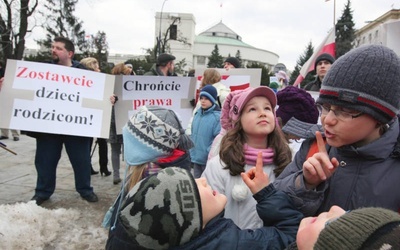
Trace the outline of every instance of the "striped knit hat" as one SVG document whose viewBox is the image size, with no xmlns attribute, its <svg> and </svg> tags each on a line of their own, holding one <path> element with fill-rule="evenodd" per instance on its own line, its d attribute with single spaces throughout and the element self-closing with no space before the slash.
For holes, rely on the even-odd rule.
<svg viewBox="0 0 400 250">
<path fill-rule="evenodd" d="M 323 80 L 319 97 L 317 103 L 327 103 L 334 105 L 342 106 L 366 113 L 381 123 L 385 124 L 392 120 L 397 114 L 400 108 L 400 61 L 398 56 L 389 48 L 379 45 L 365 45 L 350 51 L 338 59 L 332 66 Z"/>
<path fill-rule="evenodd" d="M 124 157 L 127 164 L 131 166 L 139 165 L 148 162 L 153 162 L 160 158 L 166 157 L 171 155 L 176 148 L 185 151 L 193 147 L 193 143 L 187 135 L 186 136 L 180 122 L 174 111 L 156 106 L 142 106 L 123 128 Z"/>
<path fill-rule="evenodd" d="M 400 215 L 393 211 L 387 209 L 372 207 L 360 208 L 343 215 L 325 227 L 321 232 L 314 247 L 315 250 L 334 250 L 341 249 L 341 250 L 374 249 L 391 250 L 400 249 Z"/>
</svg>

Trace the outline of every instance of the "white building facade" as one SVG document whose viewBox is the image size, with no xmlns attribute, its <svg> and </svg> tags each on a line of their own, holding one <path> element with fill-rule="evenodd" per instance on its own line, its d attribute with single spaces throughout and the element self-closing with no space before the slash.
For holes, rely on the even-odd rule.
<svg viewBox="0 0 400 250">
<path fill-rule="evenodd" d="M 391 49 L 395 51 L 396 54 L 400 56 L 400 9 L 392 9 L 376 19 L 368 22 L 369 23 L 355 32 L 356 38 L 354 44 L 355 48 L 365 44 L 378 44 L 386 46 Z"/>
<path fill-rule="evenodd" d="M 176 57 L 176 62 L 185 58 L 186 66 L 185 71 L 196 68 L 206 68 L 208 63 L 208 59 L 217 44 L 218 45 L 219 53 L 222 57 L 235 56 L 239 50 L 243 68 L 254 62 L 264 65 L 271 70 L 273 66 L 278 63 L 279 57 L 276 53 L 270 51 L 257 48 L 243 42 L 241 37 L 221 22 L 202 32 L 198 35 L 195 34 L 196 21 L 192 14 L 182 13 L 165 13 L 157 12 L 155 19 L 155 44 L 160 34 L 160 26 L 161 28 L 161 38 L 168 37 L 171 30 L 170 25 L 176 25 L 177 31 L 177 40 L 167 40 L 167 51 Z"/>
</svg>

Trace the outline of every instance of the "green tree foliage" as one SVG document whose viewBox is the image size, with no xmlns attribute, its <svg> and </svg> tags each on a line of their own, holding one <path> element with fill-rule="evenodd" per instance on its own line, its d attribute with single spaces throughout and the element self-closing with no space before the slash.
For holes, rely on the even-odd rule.
<svg viewBox="0 0 400 250">
<path fill-rule="evenodd" d="M 347 52 L 353 48 L 352 44 L 355 38 L 355 32 L 354 27 L 355 25 L 353 21 L 353 17 L 351 8 L 351 4 L 350 0 L 348 0 L 346 4 L 341 17 L 338 21 L 335 26 L 336 38 L 335 40 L 336 44 L 336 58 L 338 58 L 343 55 Z"/>
<path fill-rule="evenodd" d="M 15 59 L 19 60 L 22 59 L 25 47 L 25 36 L 30 33 L 35 25 L 33 15 L 37 9 L 39 3 L 38 0 L 31 1 L 27 0 L 13 1 L 15 0 L 0 0 L 0 42 L 1 54 L 0 60 L 5 64 L 7 59 Z"/>
<path fill-rule="evenodd" d="M 181 75 L 183 75 L 185 72 L 184 68 L 187 66 L 186 59 L 187 58 L 183 58 L 183 59 L 177 62 L 175 62 L 175 66 L 174 70 L 176 74 Z"/>
<path fill-rule="evenodd" d="M 83 29 L 83 22 L 78 19 L 74 14 L 76 5 L 79 0 L 45 0 L 44 6 L 47 11 L 41 12 L 46 19 L 45 29 L 47 33 L 45 39 L 38 41 L 39 44 L 44 46 L 50 49 L 53 38 L 59 36 L 66 37 L 72 40 L 74 44 L 78 47 L 80 51 L 87 51 L 89 46 L 86 40 L 85 33 Z M 45 52 L 45 53 L 49 54 L 49 52 Z"/>
<path fill-rule="evenodd" d="M 261 68 L 261 78 L 260 85 L 265 86 L 269 86 L 270 81 L 269 77 L 271 76 L 269 73 L 269 69 L 262 64 L 260 63 L 252 62 L 254 63 L 249 63 L 247 66 L 247 68 Z"/>
<path fill-rule="evenodd" d="M 125 64 L 129 63 L 132 64 L 134 72 L 138 75 L 142 75 L 146 72 L 150 71 L 151 68 L 153 64 L 153 62 L 148 62 L 147 60 L 137 59 L 130 59 L 126 61 Z"/>
<path fill-rule="evenodd" d="M 235 57 L 239 60 L 241 67 L 243 67 L 242 62 L 240 50 L 237 50 Z"/>
<path fill-rule="evenodd" d="M 86 41 L 87 47 L 86 45 L 86 49 L 87 50 L 82 53 L 84 57 L 94 57 L 98 60 L 100 68 L 102 72 L 106 72 L 108 73 L 110 71 L 108 63 L 107 64 L 108 58 L 108 45 L 107 40 L 106 33 L 102 31 L 98 31 L 96 35 L 91 35 Z"/>
<path fill-rule="evenodd" d="M 208 58 L 209 61 L 207 65 L 209 69 L 210 68 L 222 68 L 223 66 L 223 58 L 219 53 L 219 49 L 217 44 L 216 44 L 213 51 L 211 52 L 211 56 L 209 57 Z"/>
<path fill-rule="evenodd" d="M 306 47 L 306 48 L 303 54 L 301 55 L 300 56 L 296 63 L 296 65 L 293 71 L 289 80 L 289 84 L 292 85 L 293 85 L 298 76 L 299 76 L 301 68 L 307 60 L 311 57 L 314 52 L 314 48 L 311 41 L 310 41 Z M 300 86 L 302 87 L 307 83 L 313 80 L 314 80 L 314 78 L 312 74 L 312 72 L 310 72 L 303 81 L 302 81 Z"/>
<path fill-rule="evenodd" d="M 150 48 L 146 49 L 146 53 L 145 58 L 146 56 L 146 62 L 149 63 L 153 64 L 156 63 L 157 53 L 157 45 L 155 45 L 152 49 Z"/>
</svg>

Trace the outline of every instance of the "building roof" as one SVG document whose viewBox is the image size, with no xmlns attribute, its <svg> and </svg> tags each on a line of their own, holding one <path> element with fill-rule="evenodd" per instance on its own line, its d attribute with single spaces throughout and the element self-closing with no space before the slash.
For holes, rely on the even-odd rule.
<svg viewBox="0 0 400 250">
<path fill-rule="evenodd" d="M 219 23 L 204 31 L 197 36 L 195 38 L 195 42 L 198 43 L 222 44 L 228 45 L 245 47 L 254 48 L 254 47 L 250 45 L 243 42 L 241 37 L 231 29 L 224 24 L 223 24 L 221 20 Z"/>
<path fill-rule="evenodd" d="M 355 34 L 358 35 L 369 31 L 376 26 L 378 26 L 386 22 L 399 20 L 400 18 L 400 9 L 392 9 L 382 15 L 376 19 L 372 21 L 367 21 L 368 24 L 355 31 Z"/>
<path fill-rule="evenodd" d="M 254 47 L 243 42 L 242 41 L 230 38 L 223 37 L 201 36 L 200 35 L 195 37 L 195 43 L 200 43 L 219 44 L 230 45 L 234 46 L 243 47 L 254 48 Z"/>
</svg>

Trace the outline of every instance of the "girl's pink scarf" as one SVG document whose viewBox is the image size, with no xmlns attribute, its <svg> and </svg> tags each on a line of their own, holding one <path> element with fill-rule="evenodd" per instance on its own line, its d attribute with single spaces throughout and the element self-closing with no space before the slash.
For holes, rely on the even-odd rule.
<svg viewBox="0 0 400 250">
<path fill-rule="evenodd" d="M 260 149 L 253 148 L 251 147 L 247 144 L 245 144 L 244 147 L 245 158 L 245 162 L 246 164 L 255 166 L 256 164 L 257 156 L 260 151 L 262 152 L 263 164 L 264 165 L 272 164 L 273 162 L 274 152 L 272 148 Z"/>
</svg>

